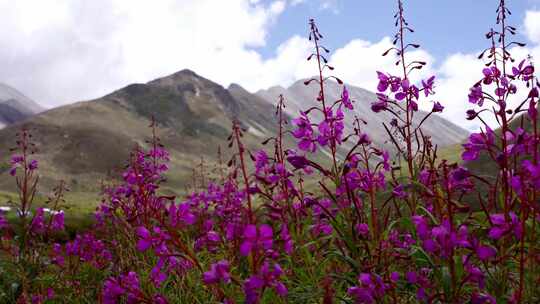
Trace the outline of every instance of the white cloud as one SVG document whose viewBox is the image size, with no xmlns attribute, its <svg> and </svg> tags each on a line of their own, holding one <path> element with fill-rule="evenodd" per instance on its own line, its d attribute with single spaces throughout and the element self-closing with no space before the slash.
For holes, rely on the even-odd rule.
<svg viewBox="0 0 540 304">
<path fill-rule="evenodd" d="M 529 40 L 535 43 L 540 43 L 540 11 L 527 11 L 524 23 L 525 28 L 525 32 Z"/>
<path fill-rule="evenodd" d="M 0 21 L 0 44 L 4 46 L 0 50 L 0 82 L 9 83 L 48 107 L 84 99 L 98 97 L 132 82 L 143 82 L 172 73 L 184 68 L 190 68 L 207 77 L 222 83 L 241 82 L 243 76 L 265 64 L 253 48 L 265 46 L 269 29 L 286 7 L 286 1 L 279 0 L 264 4 L 251 0 L 230 0 L 224 1 L 202 0 L 183 1 L 107 0 L 79 1 L 43 0 L 0 0 L 0 9 L 5 15 Z M 246 66 L 245 61 L 254 64 Z"/>
<path fill-rule="evenodd" d="M 301 4 L 306 2 L 308 0 L 291 0 L 291 5 L 294 6 Z"/>
<path fill-rule="evenodd" d="M 342 0 L 289 0 L 291 6 L 296 6 L 300 4 L 310 4 L 311 8 L 323 11 L 329 11 L 335 14 L 339 14 L 340 13 L 340 9 L 342 5 Z"/>
<path fill-rule="evenodd" d="M 254 91 L 276 85 L 288 86 L 298 79 L 309 77 L 315 74 L 314 68 L 305 61 L 313 47 L 311 42 L 307 39 L 299 36 L 293 36 L 278 47 L 274 58 L 264 61 L 259 59 L 251 63 L 258 68 L 254 71 L 247 71 L 247 74 L 240 78 L 244 80 L 240 83 L 249 90 Z"/>
<path fill-rule="evenodd" d="M 436 94 L 434 97 L 444 105 L 445 109 L 442 114 L 442 116 L 461 126 L 471 130 L 478 128 L 479 124 L 475 121 L 470 121 L 466 120 L 466 110 L 473 107 L 468 101 L 468 95 L 470 87 L 481 78 L 482 73 L 483 63 L 477 59 L 477 54 L 465 54 L 459 53 L 448 56 L 437 71 L 436 88 L 435 87 Z"/>
<path fill-rule="evenodd" d="M 320 7 L 319 5 L 320 10 L 329 10 L 333 12 L 335 14 L 339 14 L 340 12 L 340 0 L 320 0 Z"/>
</svg>

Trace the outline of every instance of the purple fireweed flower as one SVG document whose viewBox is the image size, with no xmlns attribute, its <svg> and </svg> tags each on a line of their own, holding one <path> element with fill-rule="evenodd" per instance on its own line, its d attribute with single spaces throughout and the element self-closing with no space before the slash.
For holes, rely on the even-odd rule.
<svg viewBox="0 0 540 304">
<path fill-rule="evenodd" d="M 300 112 L 300 117 L 296 118 L 292 120 L 292 124 L 297 128 L 291 132 L 294 137 L 300 140 L 298 143 L 298 148 L 303 151 L 308 151 L 315 152 L 316 146 L 314 143 L 314 131 L 311 123 L 308 116 L 305 112 Z"/>
<path fill-rule="evenodd" d="M 28 166 L 28 169 L 31 170 L 36 170 L 38 167 L 38 161 L 34 159 L 35 160 L 31 160 Z"/>
<path fill-rule="evenodd" d="M 314 225 L 313 226 L 311 230 L 312 232 L 315 236 L 319 236 L 321 234 L 325 235 L 329 235 L 331 234 L 333 230 L 332 226 L 325 221 L 324 220 L 320 220 L 319 223 L 318 223 Z"/>
<path fill-rule="evenodd" d="M 400 273 L 399 272 L 395 272 L 395 271 L 391 273 L 390 278 L 394 283 L 398 281 L 399 281 L 400 277 Z"/>
<path fill-rule="evenodd" d="M 240 247 L 240 253 L 244 256 L 248 256 L 251 251 L 254 250 L 264 249 L 265 250 L 271 249 L 273 242 L 273 232 L 272 227 L 266 224 L 262 224 L 257 230 L 257 225 L 250 224 L 245 227 L 243 237 L 244 235 L 244 240 Z"/>
<path fill-rule="evenodd" d="M 417 234 L 421 239 L 425 239 L 429 237 L 429 226 L 426 218 L 422 216 L 418 215 L 414 215 L 416 216 L 412 216 L 412 220 L 415 225 Z"/>
<path fill-rule="evenodd" d="M 287 161 L 296 169 L 303 169 L 307 167 L 309 165 L 309 161 L 306 157 L 298 155 L 292 155 L 287 157 Z"/>
<path fill-rule="evenodd" d="M 467 227 L 465 225 L 461 225 L 456 231 L 451 229 L 450 222 L 446 219 L 439 225 L 432 228 L 429 227 L 426 217 L 416 215 L 411 218 L 416 227 L 416 231 L 418 236 L 422 242 L 422 246 L 425 251 L 432 254 L 437 254 L 444 258 L 448 258 L 453 249 L 460 248 L 469 248 L 473 245 L 470 240 Z"/>
<path fill-rule="evenodd" d="M 283 273 L 283 271 L 279 264 L 273 263 L 273 268 L 268 261 L 265 261 L 259 270 L 258 274 L 250 276 L 244 283 L 244 292 L 246 296 L 245 303 L 258 303 L 260 296 L 258 292 L 264 288 L 270 288 L 274 289 L 277 294 L 284 297 L 289 293 L 285 285 L 281 282 L 279 280 Z"/>
<path fill-rule="evenodd" d="M 182 225 L 193 225 L 196 220 L 196 216 L 191 212 L 190 208 L 191 206 L 187 203 L 182 203 L 177 205 L 171 202 L 169 209 L 169 214 L 170 224 L 175 227 Z"/>
<path fill-rule="evenodd" d="M 262 171 L 263 171 L 265 167 L 269 164 L 269 158 L 267 154 L 264 150 L 259 150 L 255 155 L 255 162 L 256 174 L 258 174 Z"/>
<path fill-rule="evenodd" d="M 495 135 L 493 131 L 488 127 L 485 132 L 476 133 L 472 133 L 469 137 L 469 141 L 467 143 L 463 144 L 464 150 L 462 154 L 462 159 L 468 161 L 476 160 L 478 157 L 481 151 L 488 150 L 494 145 L 495 141 Z"/>
<path fill-rule="evenodd" d="M 413 271 L 410 271 L 406 273 L 405 277 L 408 283 L 412 284 L 416 284 L 418 280 L 418 278 L 417 273 Z"/>
<path fill-rule="evenodd" d="M 157 264 L 152 269 L 150 273 L 150 278 L 155 287 L 157 288 L 161 287 L 161 284 L 167 279 L 167 275 L 163 272 L 161 268 L 162 268 L 164 263 L 162 259 L 160 259 Z"/>
<path fill-rule="evenodd" d="M 517 67 L 512 67 L 512 73 L 514 77 L 522 77 L 526 81 L 530 79 L 529 76 L 530 76 L 535 73 L 534 72 L 534 66 L 530 65 L 531 64 L 525 65 L 526 61 L 525 59 L 521 61 Z"/>
<path fill-rule="evenodd" d="M 64 266 L 65 260 L 63 253 L 62 245 L 58 244 L 59 243 L 54 243 L 52 247 L 50 256 L 51 258 L 51 263 L 59 266 L 62 267 Z"/>
<path fill-rule="evenodd" d="M 389 288 L 383 281 L 381 277 L 375 274 L 365 273 L 361 273 L 358 278 L 359 285 L 348 288 L 348 294 L 352 296 L 355 300 L 355 303 L 376 303 L 376 301 L 383 298 L 386 290 Z"/>
<path fill-rule="evenodd" d="M 534 186 L 535 187 L 540 187 L 540 163 L 536 165 L 535 165 L 529 160 L 523 160 L 521 165 L 526 171 L 529 175 L 530 177 L 529 179 Z"/>
<path fill-rule="evenodd" d="M 170 239 L 170 236 L 166 234 L 163 230 L 158 227 L 154 227 L 152 233 L 144 227 L 142 225 L 136 229 L 136 233 L 139 238 L 136 246 L 137 250 L 143 252 L 147 250 L 152 247 L 154 247 L 157 254 L 167 252 L 165 242 L 166 240 Z"/>
<path fill-rule="evenodd" d="M 355 229 L 358 234 L 365 238 L 369 236 L 369 226 L 365 223 L 360 223 L 355 226 Z"/>
<path fill-rule="evenodd" d="M 229 271 L 229 262 L 226 260 L 222 260 L 218 262 L 211 265 L 211 269 L 203 274 L 203 282 L 206 284 L 214 284 L 218 283 L 222 281 L 225 283 L 229 283 L 231 281 L 231 277 Z"/>
<path fill-rule="evenodd" d="M 387 109 L 387 105 L 388 106 L 386 102 L 378 101 L 380 102 L 375 102 L 371 104 L 371 110 L 376 113 L 378 113 Z"/>
<path fill-rule="evenodd" d="M 401 184 L 400 184 L 395 187 L 394 188 L 392 192 L 393 195 L 398 198 L 403 199 L 407 198 L 407 194 L 404 190 L 404 186 Z"/>
<path fill-rule="evenodd" d="M 467 115 L 466 119 L 468 120 L 472 120 L 476 118 L 478 114 L 474 109 L 470 109 L 466 111 L 466 115 Z"/>
<path fill-rule="evenodd" d="M 396 93 L 394 97 L 396 100 L 401 101 L 405 99 L 407 95 L 406 92 L 400 92 Z"/>
<path fill-rule="evenodd" d="M 293 247 L 293 242 L 288 229 L 287 225 L 284 224 L 282 227 L 280 234 L 280 237 L 283 242 L 283 247 L 285 252 L 290 255 L 291 253 L 292 255 Z"/>
<path fill-rule="evenodd" d="M 20 164 L 24 161 L 24 157 L 21 155 L 13 155 L 11 158 L 10 163 L 11 161 L 11 165 L 16 165 Z"/>
<path fill-rule="evenodd" d="M 455 190 L 460 189 L 466 191 L 467 191 L 471 190 L 474 186 L 470 178 L 471 174 L 466 168 L 462 167 L 458 167 L 450 171 L 449 181 L 449 187 L 451 190 Z"/>
<path fill-rule="evenodd" d="M 343 87 L 342 98 L 342 102 L 345 107 L 351 110 L 353 110 L 353 106 L 351 101 L 350 98 L 349 93 L 346 87 L 346 86 Z"/>
<path fill-rule="evenodd" d="M 377 71 L 377 73 L 379 81 L 377 88 L 379 92 L 384 92 L 387 90 L 390 83 L 390 78 L 385 74 L 381 72 Z"/>
<path fill-rule="evenodd" d="M 410 100 L 408 108 L 409 111 L 414 111 L 414 112 L 418 111 L 418 105 L 414 100 Z"/>
<path fill-rule="evenodd" d="M 18 167 L 22 166 L 22 165 L 24 161 L 24 157 L 21 155 L 13 155 L 10 160 L 11 168 L 9 172 L 11 176 L 15 176 Z"/>
<path fill-rule="evenodd" d="M 432 76 L 426 80 L 422 80 L 422 86 L 425 96 L 426 97 L 427 97 L 431 94 L 433 94 L 433 88 L 435 77 L 436 76 Z"/>
<path fill-rule="evenodd" d="M 4 211 L 0 210 L 0 232 L 3 228 L 4 229 L 9 227 L 9 224 L 7 220 L 4 216 Z"/>
<path fill-rule="evenodd" d="M 495 298 L 492 296 L 488 294 L 484 294 L 476 293 L 475 291 L 471 297 L 471 303 L 474 304 L 495 304 L 497 303 Z"/>
<path fill-rule="evenodd" d="M 44 209 L 42 208 L 38 208 L 34 217 L 32 220 L 30 228 L 33 233 L 39 234 L 43 234 L 45 232 L 45 228 Z"/>
<path fill-rule="evenodd" d="M 390 166 L 390 157 L 389 152 L 385 150 L 382 154 L 383 158 L 383 169 L 387 171 L 390 171 L 391 167 Z"/>
<path fill-rule="evenodd" d="M 409 249 L 412 245 L 416 243 L 416 241 L 410 233 L 405 233 L 400 235 L 400 233 L 396 230 L 391 230 L 388 236 L 389 245 L 395 248 L 396 249 L 405 249 L 405 250 Z"/>
<path fill-rule="evenodd" d="M 482 82 L 486 85 L 488 85 L 492 83 L 493 81 L 501 76 L 501 72 L 500 71 L 496 66 L 491 66 L 493 67 L 488 67 L 483 69 L 483 71 L 484 77 Z"/>
<path fill-rule="evenodd" d="M 466 277 L 467 281 L 478 285 L 479 288 L 484 289 L 485 285 L 485 275 L 483 271 L 479 268 L 472 264 L 470 262 L 466 257 L 462 257 L 464 267 L 468 276 Z"/>
<path fill-rule="evenodd" d="M 155 294 L 153 297 L 152 302 L 153 300 L 153 304 L 168 304 L 168 303 L 167 299 L 163 296 L 159 294 Z"/>
<path fill-rule="evenodd" d="M 384 94 L 380 93 L 377 93 L 377 97 L 378 101 L 372 103 L 371 106 L 372 111 L 378 113 L 378 112 L 386 110 L 388 106 L 388 96 Z"/>
<path fill-rule="evenodd" d="M 404 78 L 406 79 L 403 79 L 401 83 L 401 88 L 402 86 L 403 91 L 407 91 L 411 86 L 410 85 L 410 80 L 409 82 L 408 78 Z"/>
<path fill-rule="evenodd" d="M 484 98 L 482 88 L 480 85 L 474 85 L 470 90 L 468 97 L 469 102 L 473 104 L 478 104 L 478 106 L 482 106 L 484 101 Z"/>
<path fill-rule="evenodd" d="M 498 240 L 507 234 L 513 232 L 516 238 L 519 239 L 521 238 L 523 232 L 518 218 L 514 212 L 509 212 L 510 219 L 507 221 L 504 214 L 494 214 L 490 215 L 490 219 L 493 224 L 488 233 L 488 237 L 494 240 Z"/>
<path fill-rule="evenodd" d="M 377 71 L 377 73 L 379 81 L 377 88 L 379 92 L 385 92 L 389 87 L 391 92 L 395 93 L 403 87 L 401 78 L 399 77 L 388 75 L 381 72 Z"/>
<path fill-rule="evenodd" d="M 258 290 L 262 288 L 264 285 L 264 281 L 257 276 L 250 276 L 245 282 L 243 288 L 244 288 L 245 298 L 245 303 L 249 304 L 253 303 L 257 303 L 259 299 L 259 295 Z"/>
<path fill-rule="evenodd" d="M 426 185 L 430 185 L 431 183 L 432 178 L 432 174 L 429 170 L 425 169 L 423 169 L 419 174 L 419 180 L 422 184 Z"/>
<path fill-rule="evenodd" d="M 61 211 L 53 215 L 52 218 L 51 229 L 54 231 L 62 231 L 64 228 L 64 213 L 65 212 Z"/>
<path fill-rule="evenodd" d="M 490 246 L 483 245 L 479 245 L 476 249 L 476 253 L 478 257 L 481 261 L 486 261 L 491 259 L 496 256 L 497 252 L 496 249 Z"/>
<path fill-rule="evenodd" d="M 140 239 L 137 243 L 137 250 L 142 251 L 142 252 L 147 250 L 148 249 L 152 246 L 152 240 L 151 233 L 146 228 L 141 226 L 136 229 L 136 233 Z"/>
<path fill-rule="evenodd" d="M 444 106 L 442 106 L 439 102 L 435 102 L 433 105 L 432 112 L 437 113 L 442 112 L 444 108 Z"/>
<path fill-rule="evenodd" d="M 102 296 L 103 302 L 107 304 L 111 304 L 118 303 L 121 297 L 127 296 L 128 303 L 136 303 L 139 298 L 140 290 L 140 285 L 139 281 L 138 276 L 135 272 L 129 272 L 128 274 L 122 275 L 118 278 L 110 278 L 105 281 L 102 292 Z"/>
</svg>

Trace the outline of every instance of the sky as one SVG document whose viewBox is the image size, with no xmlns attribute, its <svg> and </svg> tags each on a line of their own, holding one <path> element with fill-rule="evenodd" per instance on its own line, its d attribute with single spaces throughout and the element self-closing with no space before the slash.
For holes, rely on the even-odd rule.
<svg viewBox="0 0 540 304">
<path fill-rule="evenodd" d="M 329 58 L 336 75 L 348 83 L 374 91 L 377 83 L 376 70 L 394 71 L 393 58 L 381 57 L 382 52 L 391 46 L 391 38 L 395 31 L 393 23 L 396 1 L 387 0 L 93 0 L 0 0 L 0 9 L 3 13 L 0 24 L 0 81 L 13 86 L 47 108 L 97 98 L 134 82 L 143 83 L 188 68 L 205 77 L 226 86 L 236 82 L 251 92 L 277 85 L 287 86 L 295 81 L 316 74 L 316 67 L 305 59 L 313 49 L 307 38 L 309 18 L 315 18 L 324 37 L 323 44 L 332 51 Z M 405 14 L 415 33 L 406 37 L 411 42 L 422 44 L 421 48 L 409 54 L 411 59 L 418 58 L 428 62 L 428 67 L 416 75 L 415 80 L 433 75 L 437 77 L 437 94 L 432 97 L 446 106 L 444 117 L 471 130 L 479 127 L 465 119 L 468 89 L 480 76 L 482 63 L 476 59 L 477 54 L 489 45 L 483 34 L 495 25 L 496 0 L 405 0 Z M 513 51 L 518 59 L 531 54 L 535 58 L 540 57 L 540 0 L 515 0 L 507 2 L 513 13 L 509 21 L 520 30 L 515 40 L 527 43 L 527 48 Z M 426 101 L 421 107 L 428 109 L 432 104 Z"/>
</svg>

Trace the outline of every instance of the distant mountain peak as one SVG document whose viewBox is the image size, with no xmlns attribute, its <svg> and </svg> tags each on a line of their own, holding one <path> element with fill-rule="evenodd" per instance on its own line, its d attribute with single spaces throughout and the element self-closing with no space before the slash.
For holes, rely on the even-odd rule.
<svg viewBox="0 0 540 304">
<path fill-rule="evenodd" d="M 147 85 L 165 87 L 169 87 L 188 84 L 190 86 L 200 87 L 198 86 L 206 87 L 210 86 L 215 87 L 221 87 L 224 91 L 224 88 L 216 83 L 206 78 L 201 76 L 193 71 L 189 69 L 184 69 L 164 77 L 158 78 L 147 83 Z"/>
<path fill-rule="evenodd" d="M 39 113 L 45 109 L 40 105 L 13 87 L 8 85 L 4 83 L 0 83 L 0 103 L 2 103 L 9 100 L 13 101 L 14 100 L 21 104 L 22 107 L 24 107 L 24 110 L 28 110 L 32 114 Z"/>
<path fill-rule="evenodd" d="M 192 70 L 188 69 L 183 69 L 169 76 L 179 75 L 188 76 L 196 77 L 200 77 L 199 75 Z"/>
<path fill-rule="evenodd" d="M 44 108 L 14 88 L 4 83 L 0 83 L 0 129 L 5 126 L 25 119 L 44 110 Z"/>
<path fill-rule="evenodd" d="M 236 83 L 232 83 L 228 86 L 227 90 L 232 91 L 237 90 L 235 91 L 249 92 L 240 85 Z"/>
</svg>

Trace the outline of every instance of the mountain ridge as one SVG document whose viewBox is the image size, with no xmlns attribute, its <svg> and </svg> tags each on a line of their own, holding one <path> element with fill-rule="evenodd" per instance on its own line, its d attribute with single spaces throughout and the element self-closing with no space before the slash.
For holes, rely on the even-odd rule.
<svg viewBox="0 0 540 304">
<path fill-rule="evenodd" d="M 393 149 L 393 145 L 387 140 L 388 136 L 382 126 L 383 122 L 389 123 L 393 117 L 390 113 L 386 112 L 374 113 L 371 109 L 371 103 L 377 100 L 376 94 L 363 88 L 348 84 L 343 84 L 347 87 L 351 99 L 355 101 L 353 105 L 354 109 L 351 114 L 345 116 L 345 125 L 346 131 L 351 132 L 353 129 L 353 124 L 354 116 L 357 116 L 367 123 L 363 132 L 367 133 L 373 140 L 376 144 L 389 150 Z M 299 116 L 299 110 L 306 109 L 316 105 L 315 99 L 318 94 L 318 88 L 313 85 L 307 86 L 303 83 L 310 78 L 298 80 L 286 88 L 279 86 L 273 86 L 266 90 L 260 90 L 255 93 L 269 102 L 277 99 L 281 93 L 285 97 L 286 110 L 289 115 L 295 116 Z M 469 135 L 468 131 L 434 113 L 431 118 L 425 121 L 422 128 L 432 139 L 434 144 L 443 147 L 461 142 Z M 342 86 L 333 81 L 327 81 L 325 88 L 325 94 L 327 99 L 333 101 L 341 99 Z M 416 122 L 420 120 L 429 113 L 422 111 L 418 111 Z M 317 120 L 323 117 L 316 117 Z"/>
<path fill-rule="evenodd" d="M 11 124 L 25 119 L 44 110 L 44 108 L 16 89 L 4 83 L 0 83 L 0 127 L 4 127 Z"/>
<path fill-rule="evenodd" d="M 226 88 L 187 69 L 144 83 L 130 84 L 94 100 L 82 101 L 48 110 L 0 130 L 0 146 L 5 148 L 0 157 L 3 164 L 8 162 L 9 149 L 15 142 L 14 134 L 22 127 L 29 129 L 33 132 L 38 150 L 37 158 L 40 162 L 43 190 L 51 189 L 58 180 L 63 179 L 74 192 L 92 192 L 99 189 L 101 180 L 117 177 L 124 166 L 134 145 L 147 146 L 146 140 L 151 136 L 149 126 L 153 118 L 157 123 L 159 136 L 171 155 L 170 171 L 167 177 L 172 188 L 180 189 L 192 182 L 192 169 L 204 158 L 209 166 L 217 161 L 219 148 L 226 147 L 233 120 L 238 120 L 246 130 L 243 140 L 248 149 L 262 149 L 261 142 L 276 134 L 278 126 L 275 116 L 275 106 L 278 96 L 271 98 L 253 94 L 237 84 L 231 84 Z M 7 176 L 7 168 L 0 169 L 0 190 L 12 191 L 14 182 Z M 314 99 L 311 91 L 295 93 L 308 101 Z M 233 151 L 221 149 L 222 159 L 226 161 Z M 294 106 L 290 103 L 286 118 L 291 121 Z M 285 139 L 287 146 L 294 146 L 294 140 L 288 134 Z M 330 88 L 329 93 L 337 94 L 340 90 Z M 354 89 L 350 92 L 368 92 L 362 89 Z M 325 157 L 322 152 L 312 158 Z M 304 106 L 297 100 L 296 108 Z"/>
</svg>

